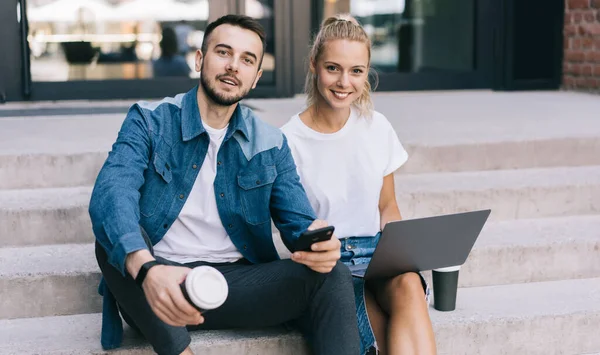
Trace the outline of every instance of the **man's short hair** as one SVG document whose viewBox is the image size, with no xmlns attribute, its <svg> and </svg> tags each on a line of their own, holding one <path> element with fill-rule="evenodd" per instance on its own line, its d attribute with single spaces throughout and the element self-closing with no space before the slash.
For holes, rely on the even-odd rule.
<svg viewBox="0 0 600 355">
<path fill-rule="evenodd" d="M 266 47 L 266 34 L 262 25 L 255 19 L 250 16 L 229 14 L 221 17 L 214 21 L 208 24 L 205 30 L 202 43 L 201 50 L 203 54 L 206 54 L 208 44 L 208 40 L 211 34 L 218 26 L 226 24 L 239 27 L 243 29 L 250 30 L 258 35 L 262 44 L 262 52 L 259 63 L 259 68 L 262 63 Z"/>
</svg>

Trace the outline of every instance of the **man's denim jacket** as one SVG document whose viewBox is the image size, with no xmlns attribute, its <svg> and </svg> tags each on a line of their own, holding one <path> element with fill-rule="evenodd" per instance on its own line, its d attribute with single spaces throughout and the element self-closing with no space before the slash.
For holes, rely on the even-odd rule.
<svg viewBox="0 0 600 355">
<path fill-rule="evenodd" d="M 89 210 L 96 239 L 107 252 L 109 263 L 126 275 L 125 260 L 128 253 L 148 248 L 141 234 L 140 226 L 147 232 L 153 245 L 159 242 L 177 218 L 189 195 L 207 153 L 209 138 L 201 121 L 197 101 L 197 87 L 188 92 L 155 103 L 139 102 L 131 107 L 108 157 L 99 174 L 92 195 Z M 214 183 L 215 196 L 205 198 L 215 198 L 222 223 L 233 243 L 246 259 L 253 263 L 269 262 L 279 258 L 272 240 L 271 218 L 279 230 L 288 249 L 316 217 L 302 186 L 286 139 L 279 129 L 270 126 L 258 119 L 249 108 L 238 105 L 233 114 L 226 134 L 217 156 L 217 171 Z M 106 349 L 120 347 L 123 329 L 115 300 L 102 280 L 98 291 L 103 295 L 102 345 Z"/>
</svg>

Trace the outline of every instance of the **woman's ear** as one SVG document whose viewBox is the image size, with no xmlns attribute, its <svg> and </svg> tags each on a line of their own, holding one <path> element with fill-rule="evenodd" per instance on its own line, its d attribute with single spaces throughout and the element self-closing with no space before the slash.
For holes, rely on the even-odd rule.
<svg viewBox="0 0 600 355">
<path fill-rule="evenodd" d="M 316 63 L 314 59 L 315 58 L 311 58 L 309 62 L 309 69 L 312 74 L 315 74 L 316 72 Z"/>
</svg>

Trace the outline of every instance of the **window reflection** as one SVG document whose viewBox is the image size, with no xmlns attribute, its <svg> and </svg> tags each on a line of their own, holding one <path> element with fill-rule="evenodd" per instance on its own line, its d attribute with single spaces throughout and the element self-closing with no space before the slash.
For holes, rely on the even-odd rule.
<svg viewBox="0 0 600 355">
<path fill-rule="evenodd" d="M 378 71 L 387 72 L 471 71 L 475 69 L 474 50 L 475 0 L 324 0 L 324 16 L 328 17 L 340 12 L 350 12 L 364 27 L 372 42 L 372 64 Z"/>
<path fill-rule="evenodd" d="M 28 0 L 29 40 L 31 52 L 31 64 L 32 80 L 38 81 L 106 80 L 113 79 L 147 79 L 157 76 L 197 77 L 197 73 L 189 69 L 193 68 L 195 49 L 200 48 L 209 13 L 209 0 Z"/>
<path fill-rule="evenodd" d="M 267 40 L 265 52 L 262 65 L 263 74 L 258 84 L 270 84 L 274 83 L 275 77 L 275 46 L 274 19 L 273 15 L 274 5 L 274 0 L 245 0 L 245 14 L 258 20 L 265 29 Z"/>
</svg>

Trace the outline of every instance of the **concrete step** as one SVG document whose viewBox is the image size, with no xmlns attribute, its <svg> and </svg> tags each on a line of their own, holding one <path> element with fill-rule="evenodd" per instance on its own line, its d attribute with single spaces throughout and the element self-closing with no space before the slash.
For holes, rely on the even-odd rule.
<svg viewBox="0 0 600 355">
<path fill-rule="evenodd" d="M 90 185 L 94 183 L 101 167 L 107 157 L 107 151 L 87 152 L 63 154 L 59 153 L 8 155 L 0 155 L 0 189 L 20 189 L 43 188 L 52 188 L 78 186 Z"/>
<path fill-rule="evenodd" d="M 443 92 L 424 93 L 375 93 L 373 97 L 378 111 L 386 115 L 411 156 L 402 171 L 412 173 L 589 165 L 600 165 L 600 125 L 597 119 L 600 101 L 591 95 L 558 92 L 551 93 Z M 39 116 L 29 117 L 0 118 L 0 189 L 16 189 L 77 186 L 92 184 L 96 174 L 116 137 L 125 114 L 83 114 L 55 116 L 56 110 L 78 111 L 82 103 L 47 104 L 37 107 L 12 105 L 10 111 L 40 109 Z M 278 127 L 289 121 L 290 117 L 303 109 L 304 99 L 300 98 L 246 101 L 264 121 Z M 124 107 L 130 102 L 96 102 L 85 106 L 106 108 L 112 106 Z M 45 116 L 44 109 L 54 111 Z"/>
<path fill-rule="evenodd" d="M 396 174 L 395 179 L 396 195 L 400 210 L 405 218 L 421 217 L 488 208 L 492 209 L 491 220 L 501 220 L 572 215 L 594 214 L 600 211 L 600 166 L 590 166 L 588 167 L 565 167 L 513 170 L 420 174 L 408 175 Z"/>
<path fill-rule="evenodd" d="M 36 189 L 26 190 L 0 190 L 0 246 L 17 246 L 62 243 L 73 243 L 90 242 L 94 240 L 89 216 L 87 209 L 92 189 L 91 187 L 77 187 L 73 188 Z"/>
<path fill-rule="evenodd" d="M 98 295 L 97 290 L 100 279 L 100 272 L 94 254 L 94 244 L 64 244 L 58 245 L 18 248 L 0 248 L 0 319 L 8 318 L 35 317 L 100 312 L 102 304 L 102 298 Z"/>
<path fill-rule="evenodd" d="M 574 216 L 539 219 L 528 219 L 487 223 L 484 228 L 465 264 L 460 270 L 459 287 L 466 287 L 550 281 L 570 279 L 600 277 L 600 216 Z"/>
<path fill-rule="evenodd" d="M 468 260 L 460 271 L 459 287 L 468 287 L 582 278 L 600 277 L 600 216 L 577 216 L 573 217 L 489 223 L 483 231 Z M 67 244 L 30 247 L 0 248 L 0 319 L 100 312 L 102 299 L 97 295 L 96 288 L 100 277 L 94 254 L 94 246 L 90 244 Z M 29 307 L 19 307 L 25 301 Z"/>
<path fill-rule="evenodd" d="M 445 144 L 423 144 L 415 143 L 405 146 L 411 158 L 400 170 L 401 173 L 417 173 L 450 172 L 557 167 L 600 165 L 600 137 L 578 137 L 543 140 Z M 0 189 L 24 189 L 80 186 L 93 184 L 101 167 L 107 156 L 107 151 L 55 153 L 0 154 Z"/>
<path fill-rule="evenodd" d="M 594 214 L 600 211 L 600 166 L 578 167 L 448 173 L 418 174 L 398 174 L 395 180 L 398 202 L 404 218 L 422 217 L 478 209 L 492 208 L 491 220 L 504 220 L 553 216 Z M 0 190 L 0 246 L 19 246 L 44 244 L 88 242 L 93 239 L 87 210 L 92 187 L 13 190 Z"/>
<path fill-rule="evenodd" d="M 439 346 L 439 354 L 577 354 L 600 351 L 600 339 L 597 335 L 597 331 L 600 327 L 600 279 L 573 280 L 459 289 L 456 311 L 447 313 L 432 311 L 431 316 Z"/>
<path fill-rule="evenodd" d="M 98 171 L 106 157 L 111 145 L 117 137 L 117 133 L 124 118 L 123 114 L 111 115 L 79 115 L 48 117 L 36 117 L 9 119 L 0 119 L 0 189 L 20 189 L 43 187 L 56 187 L 89 185 L 93 184 Z"/>
<path fill-rule="evenodd" d="M 600 278 L 552 282 L 458 289 L 457 310 L 450 312 L 441 312 L 431 309 L 430 313 L 434 327 L 439 354 L 587 354 L 600 352 L 600 338 L 596 336 L 600 325 Z M 0 354 L 82 354 L 105 354 L 99 344 L 100 314 L 24 319 L 0 320 Z M 210 331 L 192 332 L 192 348 L 196 353 L 221 355 L 236 354 L 308 354 L 302 339 L 296 332 L 285 332 L 278 328 L 263 330 Z M 125 346 L 110 354 L 151 354 L 150 348 L 140 336 L 127 328 Z"/>
<path fill-rule="evenodd" d="M 406 148 L 409 154 L 409 160 L 400 170 L 401 173 L 461 172 L 466 171 L 500 170 L 557 167 L 600 165 L 600 137 L 566 137 L 553 139 L 537 140 L 529 139 L 492 142 L 445 144 L 407 144 Z"/>
</svg>

